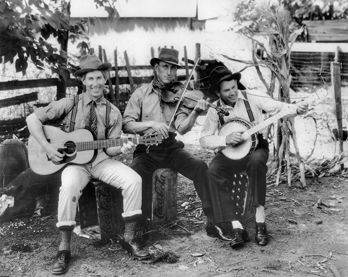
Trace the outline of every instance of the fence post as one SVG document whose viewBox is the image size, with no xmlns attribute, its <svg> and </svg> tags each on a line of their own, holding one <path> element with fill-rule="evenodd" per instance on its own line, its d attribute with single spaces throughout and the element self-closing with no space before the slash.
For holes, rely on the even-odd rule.
<svg viewBox="0 0 348 277">
<path fill-rule="evenodd" d="M 58 101 L 59 100 L 66 97 L 66 83 L 63 79 L 61 80 L 57 80 L 57 93 L 56 97 Z"/>
<path fill-rule="evenodd" d="M 115 90 L 116 106 L 119 107 L 120 105 L 120 101 L 119 86 L 119 82 L 118 69 L 117 52 L 117 47 L 114 51 L 114 55 L 115 71 Z"/>
<path fill-rule="evenodd" d="M 200 43 L 196 43 L 196 50 L 195 57 L 195 61 L 196 63 L 197 59 L 200 59 L 201 57 L 201 52 Z M 196 82 L 200 81 L 200 73 L 199 69 L 196 68 L 195 71 L 195 80 Z M 194 85 L 193 88 L 195 87 Z"/>
<path fill-rule="evenodd" d="M 135 89 L 134 82 L 132 77 L 131 72 L 129 61 L 127 53 L 127 51 L 124 51 L 124 55 L 126 64 L 127 72 L 128 72 L 128 76 L 130 83 L 131 93 L 133 93 Z"/>
<path fill-rule="evenodd" d="M 338 60 L 340 50 L 338 46 L 337 48 L 335 57 L 335 61 L 331 63 L 331 75 L 335 98 L 336 115 L 338 127 L 339 150 L 340 155 L 343 151 L 343 145 L 342 116 L 342 112 L 341 91 L 341 64 Z M 342 163 L 341 166 L 341 170 L 342 170 L 344 166 Z"/>
<path fill-rule="evenodd" d="M 189 75 L 188 59 L 187 56 L 187 49 L 185 45 L 184 47 L 184 58 L 185 66 L 186 80 L 188 79 Z"/>
<path fill-rule="evenodd" d="M 108 82 L 109 92 L 111 100 L 111 102 L 115 105 L 116 105 L 116 101 L 112 85 L 111 77 L 109 73 L 109 77 L 107 81 Z M 103 52 L 104 62 L 107 62 L 107 58 L 105 49 L 103 49 Z"/>
</svg>

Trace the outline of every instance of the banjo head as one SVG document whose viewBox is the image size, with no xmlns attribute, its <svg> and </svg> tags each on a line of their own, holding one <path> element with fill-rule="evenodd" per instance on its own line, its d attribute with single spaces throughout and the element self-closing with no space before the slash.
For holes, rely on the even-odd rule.
<svg viewBox="0 0 348 277">
<path fill-rule="evenodd" d="M 237 145 L 233 146 L 230 145 L 221 151 L 225 156 L 231 159 L 236 160 L 242 159 L 250 153 L 253 152 L 257 145 L 257 138 L 255 134 L 249 135 L 246 131 L 252 127 L 251 123 L 243 119 L 239 118 L 235 118 L 227 123 L 223 125 L 219 133 L 220 136 L 226 136 L 233 132 L 243 132 L 242 137 L 245 137 L 245 141 Z"/>
</svg>

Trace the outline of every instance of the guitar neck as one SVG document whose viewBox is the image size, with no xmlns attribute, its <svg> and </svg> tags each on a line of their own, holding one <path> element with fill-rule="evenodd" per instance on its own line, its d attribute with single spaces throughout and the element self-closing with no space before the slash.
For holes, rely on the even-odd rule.
<svg viewBox="0 0 348 277">
<path fill-rule="evenodd" d="M 77 142 L 76 145 L 76 150 L 79 151 L 83 151 L 99 149 L 120 146 L 129 141 L 131 141 L 135 144 L 139 144 L 139 137 L 134 137 L 132 138 L 128 138 L 110 139 L 100 140 L 84 142 Z"/>
<path fill-rule="evenodd" d="M 247 131 L 250 136 L 258 132 L 266 127 L 271 124 L 276 122 L 281 118 L 289 114 L 286 112 L 280 112 L 275 115 L 254 126 L 247 130 Z"/>
</svg>

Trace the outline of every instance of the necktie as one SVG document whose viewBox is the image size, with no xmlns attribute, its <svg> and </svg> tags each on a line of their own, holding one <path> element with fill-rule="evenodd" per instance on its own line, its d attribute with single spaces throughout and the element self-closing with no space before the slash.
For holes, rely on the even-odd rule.
<svg viewBox="0 0 348 277">
<path fill-rule="evenodd" d="M 90 112 L 88 128 L 87 128 L 93 135 L 95 140 L 96 139 L 97 139 L 98 130 L 97 125 L 97 119 L 95 107 L 96 107 L 96 104 L 93 100 L 91 103 Z"/>
</svg>

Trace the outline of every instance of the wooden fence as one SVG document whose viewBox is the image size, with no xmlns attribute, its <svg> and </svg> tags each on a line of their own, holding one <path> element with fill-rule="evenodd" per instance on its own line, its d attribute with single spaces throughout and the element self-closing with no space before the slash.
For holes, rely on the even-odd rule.
<svg viewBox="0 0 348 277">
<path fill-rule="evenodd" d="M 126 66 L 117 66 L 118 55 L 117 50 L 114 50 L 114 61 L 109 61 L 112 65 L 110 72 L 111 77 L 107 81 L 106 87 L 108 92 L 104 96 L 119 108 L 123 114 L 123 112 L 131 94 L 135 89 L 145 83 L 149 83 L 153 78 L 153 68 L 149 65 L 142 65 L 130 66 L 127 51 L 123 52 Z M 39 88 L 52 87 L 56 87 L 56 100 L 66 97 L 66 89 L 72 87 L 77 87 L 78 94 L 84 90 L 83 85 L 80 80 L 72 78 L 66 81 L 55 78 L 48 79 L 15 80 L 15 81 L 0 82 L 0 91 L 7 91 L 25 89 L 31 89 L 34 91 L 27 94 L 0 100 L 0 109 L 9 107 L 15 105 L 19 105 L 28 103 L 38 101 L 38 92 L 34 92 Z M 7 138 L 11 138 L 15 135 L 20 138 L 27 138 L 29 134 L 26 127 L 25 116 L 7 120 L 0 120 L 0 142 Z M 207 95 L 208 85 L 206 77 L 217 62 L 214 60 L 201 60 L 196 69 L 194 77 L 192 81 L 194 87 L 191 88 L 199 89 Z M 193 67 L 194 61 L 187 58 L 186 46 L 185 48 L 183 61 L 184 63 L 184 68 L 178 71 L 177 80 L 184 81 L 188 78 L 190 71 Z M 99 45 L 98 56 L 103 62 L 107 62 L 105 50 Z M 196 44 L 196 60 L 200 55 L 200 45 Z M 35 103 L 35 107 L 47 105 L 49 103 Z M 155 50 L 151 48 L 151 56 L 154 57 Z M 94 53 L 93 48 L 89 53 Z"/>
</svg>

